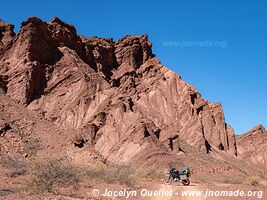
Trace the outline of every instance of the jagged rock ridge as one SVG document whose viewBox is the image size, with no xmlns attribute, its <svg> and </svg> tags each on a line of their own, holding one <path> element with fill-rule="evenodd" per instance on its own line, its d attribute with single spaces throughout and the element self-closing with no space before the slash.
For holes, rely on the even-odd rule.
<svg viewBox="0 0 267 200">
<path fill-rule="evenodd" d="M 8 43 L 12 40 L 15 35 L 14 30 L 14 25 L 10 24 L 5 22 L 0 19 L 0 53 L 4 47 L 4 46 L 8 45 Z"/>
<path fill-rule="evenodd" d="M 21 30 L 17 35 L 13 35 L 13 26 L 8 25 L 4 34 L 1 27 L 1 35 L 0 74 L 0 92 L 10 97 L 30 109 L 41 114 L 44 118 L 65 129 L 74 130 L 72 145 L 78 147 L 91 145 L 109 161 L 118 163 L 162 163 L 168 158 L 177 157 L 182 149 L 179 141 L 183 141 L 209 154 L 214 149 L 233 155 L 237 155 L 237 151 L 234 131 L 225 121 L 222 107 L 220 103 L 211 103 L 203 99 L 198 91 L 192 86 L 184 81 L 176 74 L 161 64 L 152 52 L 152 45 L 147 35 L 137 36 L 126 36 L 116 42 L 111 39 L 79 36 L 73 26 L 66 24 L 56 17 L 47 23 L 37 18 L 33 17 L 22 23 Z M 2 21 L 0 27 L 4 26 Z"/>
</svg>

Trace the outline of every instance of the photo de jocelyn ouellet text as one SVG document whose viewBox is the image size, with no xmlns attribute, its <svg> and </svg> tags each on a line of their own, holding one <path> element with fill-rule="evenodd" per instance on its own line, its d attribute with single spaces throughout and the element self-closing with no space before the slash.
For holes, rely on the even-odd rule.
<svg viewBox="0 0 267 200">
<path fill-rule="evenodd" d="M 126 197 L 126 198 L 138 196 L 140 193 L 140 196 L 142 196 L 159 197 L 157 196 L 165 197 L 172 196 L 172 190 L 167 190 L 163 189 L 153 190 L 143 189 L 137 192 L 136 190 L 126 190 L 128 189 L 120 190 L 110 190 L 106 189 L 102 196 L 111 197 Z"/>
</svg>

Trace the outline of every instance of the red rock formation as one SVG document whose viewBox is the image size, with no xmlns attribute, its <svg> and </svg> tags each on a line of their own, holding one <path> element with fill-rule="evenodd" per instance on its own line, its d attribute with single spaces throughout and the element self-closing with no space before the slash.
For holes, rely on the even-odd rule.
<svg viewBox="0 0 267 200">
<path fill-rule="evenodd" d="M 117 41 L 94 37 L 89 38 L 78 36 L 74 27 L 67 24 L 56 18 L 47 23 L 37 18 L 30 18 L 23 23 L 20 32 L 0 56 L 0 86 L 5 87 L 5 93 L 16 101 L 32 110 L 42 113 L 46 119 L 64 128 L 74 130 L 75 139 L 72 145 L 79 147 L 90 144 L 108 160 L 114 162 L 127 163 L 131 162 L 142 163 L 164 162 L 173 158 L 177 158 L 178 153 L 182 150 L 179 141 L 183 140 L 209 154 L 214 149 L 236 155 L 236 143 L 233 129 L 225 123 L 223 111 L 220 103 L 210 103 L 203 99 L 195 88 L 181 79 L 181 77 L 162 65 L 152 53 L 151 45 L 147 35 L 137 36 L 126 36 Z"/>
<path fill-rule="evenodd" d="M 5 46 L 8 45 L 9 42 L 13 39 L 15 35 L 14 30 L 14 26 L 11 24 L 5 22 L 1 20 L 0 21 L 0 52 L 4 50 Z"/>
<path fill-rule="evenodd" d="M 238 152 L 238 156 L 239 156 L 244 160 L 249 162 L 267 171 L 267 133 L 266 129 L 262 125 L 258 125 L 246 133 L 243 134 L 237 137 Z"/>
</svg>

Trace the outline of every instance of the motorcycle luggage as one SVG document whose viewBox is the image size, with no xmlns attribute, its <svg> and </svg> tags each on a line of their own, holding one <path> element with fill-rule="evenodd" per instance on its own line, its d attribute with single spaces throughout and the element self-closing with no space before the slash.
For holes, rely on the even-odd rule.
<svg viewBox="0 0 267 200">
<path fill-rule="evenodd" d="M 180 180 L 187 180 L 187 175 L 180 175 Z"/>
</svg>

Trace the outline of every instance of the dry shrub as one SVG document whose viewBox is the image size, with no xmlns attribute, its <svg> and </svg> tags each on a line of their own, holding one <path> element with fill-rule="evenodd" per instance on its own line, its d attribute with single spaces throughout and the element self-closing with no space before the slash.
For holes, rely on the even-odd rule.
<svg viewBox="0 0 267 200">
<path fill-rule="evenodd" d="M 24 157 L 18 154 L 14 154 L 10 155 L 6 157 L 1 157 L 0 162 L 3 167 L 20 168 L 24 167 L 26 166 L 26 162 Z"/>
<path fill-rule="evenodd" d="M 7 157 L 1 157 L 0 160 L 0 165 L 3 167 L 11 168 L 13 170 L 12 172 L 7 175 L 11 177 L 16 177 L 21 175 L 25 175 L 27 170 L 27 163 L 24 157 L 18 154 L 12 154 Z"/>
<path fill-rule="evenodd" d="M 258 176 L 250 176 L 252 177 L 248 177 L 245 181 L 246 184 L 250 185 L 255 187 L 263 185 L 262 184 L 262 178 Z"/>
<path fill-rule="evenodd" d="M 125 165 L 118 165 L 116 166 L 104 167 L 87 169 L 87 172 L 90 178 L 92 178 L 105 181 L 107 183 L 116 183 L 123 184 L 129 186 L 134 186 L 138 178 L 150 179 L 155 180 L 160 180 L 163 176 L 164 175 L 162 171 L 152 168 L 147 168 L 143 167 L 137 168 L 134 169 L 133 167 Z"/>
<path fill-rule="evenodd" d="M 12 188 L 2 188 L 4 189 L 0 188 L 0 198 L 6 196 L 11 195 L 11 194 L 16 192 L 16 190 Z"/>
<path fill-rule="evenodd" d="M 28 179 L 26 183 L 26 188 L 32 192 L 36 193 L 43 192 L 50 192 L 57 193 L 54 188 L 72 188 L 73 190 L 77 190 L 79 182 L 81 181 L 80 177 L 80 173 L 77 167 L 69 163 L 68 161 L 60 159 L 42 160 L 37 159 L 31 162 L 28 173 Z"/>
<path fill-rule="evenodd" d="M 103 181 L 107 183 L 116 183 L 123 184 L 128 186 L 132 186 L 134 185 L 136 181 L 135 176 L 135 171 L 129 166 L 122 165 L 118 166 L 111 166 L 107 167 L 107 166 L 104 167 L 102 166 L 98 168 L 96 167 L 92 167 L 88 168 L 85 170 L 85 174 L 87 178 L 94 179 L 99 181 Z"/>
<path fill-rule="evenodd" d="M 136 173 L 137 176 L 141 178 L 156 180 L 161 180 L 164 175 L 164 173 L 160 170 L 154 168 L 150 168 L 140 167 L 141 168 L 137 168 Z"/>
<path fill-rule="evenodd" d="M 26 143 L 26 147 L 28 150 L 29 151 L 32 153 L 36 153 L 37 150 L 41 149 L 41 144 L 39 140 L 37 139 L 29 139 Z"/>
</svg>

